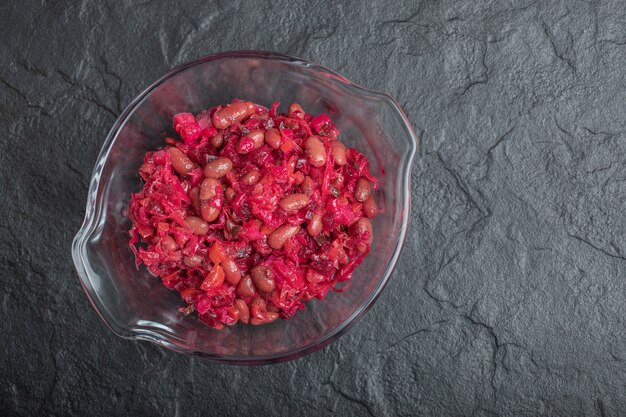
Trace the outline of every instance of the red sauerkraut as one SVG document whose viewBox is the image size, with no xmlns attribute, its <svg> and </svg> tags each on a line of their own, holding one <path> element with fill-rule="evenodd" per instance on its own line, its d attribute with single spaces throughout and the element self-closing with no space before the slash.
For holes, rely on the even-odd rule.
<svg viewBox="0 0 626 417">
<path fill-rule="evenodd" d="M 309 115 L 296 103 L 290 104 L 288 113 L 278 113 L 278 102 L 268 108 L 245 101 L 235 100 L 231 103 L 202 111 L 196 115 L 183 112 L 174 116 L 173 127 L 181 139 L 166 138 L 164 148 L 146 153 L 139 172 L 144 187 L 130 198 L 129 215 L 132 222 L 130 245 L 135 254 L 138 267 L 142 264 L 166 286 L 179 292 L 186 305 L 179 310 L 185 314 L 196 311 L 201 321 L 216 329 L 239 322 L 258 325 L 290 317 L 311 298 L 323 299 L 330 290 L 343 292 L 354 270 L 368 253 L 372 239 L 371 219 L 377 210 L 371 193 L 378 183 L 370 173 L 367 157 L 355 150 L 344 146 L 338 138 L 339 132 L 327 114 Z"/>
</svg>

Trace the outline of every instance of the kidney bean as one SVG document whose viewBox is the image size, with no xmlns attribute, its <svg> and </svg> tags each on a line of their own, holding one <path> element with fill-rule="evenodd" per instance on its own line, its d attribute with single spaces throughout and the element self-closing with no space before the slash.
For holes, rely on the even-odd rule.
<svg viewBox="0 0 626 417">
<path fill-rule="evenodd" d="M 211 247 L 208 254 L 210 259 L 213 264 L 220 264 L 224 261 L 229 258 L 225 253 L 223 245 L 219 241 L 215 241 Z"/>
<path fill-rule="evenodd" d="M 315 213 L 309 221 L 307 227 L 307 231 L 311 236 L 316 237 L 322 232 L 323 228 L 322 216 L 320 214 L 316 213 Z"/>
<path fill-rule="evenodd" d="M 250 297 L 255 295 L 255 289 L 254 284 L 250 275 L 244 275 L 239 282 L 236 291 L 237 295 L 241 297 Z"/>
<path fill-rule="evenodd" d="M 268 293 L 274 290 L 275 286 L 273 270 L 264 265 L 260 265 L 251 269 L 251 273 L 252 279 L 255 285 L 260 291 Z"/>
<path fill-rule="evenodd" d="M 236 198 L 237 194 L 235 190 L 233 188 L 229 187 L 225 190 L 224 195 L 224 197 L 227 203 L 232 203 L 232 201 Z"/>
<path fill-rule="evenodd" d="M 354 196 L 357 201 L 362 202 L 366 201 L 371 194 L 371 190 L 370 181 L 363 177 L 360 177 L 357 181 L 354 192 Z"/>
<path fill-rule="evenodd" d="M 268 145 L 269 146 L 274 149 L 278 149 L 279 148 L 281 144 L 282 138 L 281 134 L 278 129 L 274 128 L 270 128 L 265 132 L 264 139 L 265 141 Z"/>
<path fill-rule="evenodd" d="M 209 200 L 215 197 L 217 191 L 217 187 L 221 187 L 220 181 L 214 178 L 209 178 L 204 179 L 201 184 L 199 197 L 201 202 Z"/>
<path fill-rule="evenodd" d="M 305 176 L 303 180 L 301 185 L 301 189 L 304 194 L 308 196 L 311 196 L 315 190 L 316 187 L 315 182 L 310 176 Z"/>
<path fill-rule="evenodd" d="M 218 148 L 222 146 L 224 142 L 223 135 L 223 133 L 219 132 L 210 138 L 209 142 L 214 148 Z"/>
<path fill-rule="evenodd" d="M 375 201 L 372 195 L 370 195 L 363 203 L 363 211 L 366 216 L 370 218 L 374 218 L 375 217 L 377 213 L 377 209 Z"/>
<path fill-rule="evenodd" d="M 233 285 L 237 285 L 241 279 L 241 273 L 235 261 L 230 258 L 222 261 L 221 265 L 224 271 L 226 279 L 229 283 Z"/>
<path fill-rule="evenodd" d="M 186 266 L 191 267 L 197 267 L 201 265 L 202 265 L 203 259 L 200 255 L 194 255 L 192 256 L 186 256 L 183 258 L 183 262 Z"/>
<path fill-rule="evenodd" d="M 184 220 L 191 229 L 193 233 L 200 235 L 204 235 L 208 232 L 209 228 L 208 223 L 198 217 L 194 216 L 189 216 Z"/>
<path fill-rule="evenodd" d="M 305 194 L 292 194 L 287 196 L 280 200 L 279 204 L 282 209 L 288 212 L 292 213 L 297 211 L 303 208 L 308 205 L 309 201 L 309 197 Z"/>
<path fill-rule="evenodd" d="M 294 102 L 295 103 L 291 103 L 288 109 L 288 115 L 290 118 L 294 118 L 303 119 L 305 115 L 305 113 L 303 109 L 299 104 Z"/>
<path fill-rule="evenodd" d="M 237 152 L 240 154 L 247 154 L 253 150 L 254 148 L 255 143 L 254 142 L 251 138 L 247 136 L 242 136 L 239 140 L 237 147 Z"/>
<path fill-rule="evenodd" d="M 233 320 L 238 321 L 240 317 L 240 312 L 234 305 L 227 308 L 227 312 L 228 314 Z"/>
<path fill-rule="evenodd" d="M 267 311 L 265 315 L 265 318 L 251 318 L 249 322 L 249 323 L 253 325 L 257 325 L 268 324 L 274 321 L 279 318 L 279 313 L 268 311 Z"/>
<path fill-rule="evenodd" d="M 220 213 L 220 209 L 217 208 L 209 205 L 208 203 L 203 203 L 205 204 L 201 204 L 201 216 L 203 220 L 209 223 L 213 222 L 214 221 L 219 217 Z"/>
<path fill-rule="evenodd" d="M 290 238 L 294 236 L 298 233 L 300 229 L 300 225 L 283 225 L 277 229 L 269 236 L 268 240 L 268 244 L 271 248 L 275 249 L 279 249 L 283 247 L 286 241 Z"/>
<path fill-rule="evenodd" d="M 251 315 L 250 324 L 255 325 L 269 323 L 277 319 L 278 317 L 278 313 L 267 309 L 267 303 L 264 298 L 259 297 L 255 297 L 250 304 L 250 317 Z"/>
<path fill-rule="evenodd" d="M 240 299 L 236 299 L 234 302 L 234 306 L 239 312 L 239 320 L 244 324 L 248 324 L 250 316 L 250 314 L 248 306 L 244 300 Z"/>
<path fill-rule="evenodd" d="M 363 253 L 366 249 L 367 245 L 371 244 L 373 236 L 371 222 L 369 218 L 365 217 L 361 217 L 355 224 L 354 227 L 355 233 L 361 242 L 357 242 L 357 249 Z"/>
<path fill-rule="evenodd" d="M 214 265 L 209 272 L 204 280 L 200 286 L 200 289 L 206 291 L 212 288 L 220 287 L 223 284 L 225 277 L 224 271 L 220 265 Z"/>
<path fill-rule="evenodd" d="M 180 150 L 178 148 L 170 147 L 168 151 L 173 168 L 176 173 L 182 176 L 186 175 L 197 166 Z"/>
<path fill-rule="evenodd" d="M 246 137 L 251 139 L 254 143 L 254 149 L 258 148 L 263 145 L 264 141 L 264 131 L 262 130 L 258 130 L 256 131 L 250 132 L 249 134 L 244 137 Z"/>
<path fill-rule="evenodd" d="M 260 181 L 261 177 L 261 173 L 257 170 L 252 170 L 246 174 L 241 178 L 241 182 L 245 185 L 250 186 L 254 185 Z"/>
<path fill-rule="evenodd" d="M 225 107 L 223 107 L 214 113 L 212 120 L 214 126 L 219 129 L 226 129 L 235 123 L 243 120 L 249 116 L 255 113 L 256 109 L 254 104 L 245 100 L 244 102 L 239 102 L 233 103 Z"/>
<path fill-rule="evenodd" d="M 346 149 L 345 145 L 339 140 L 335 140 L 331 142 L 331 150 L 333 157 L 335 163 L 340 166 L 343 166 L 347 164 Z"/>
<path fill-rule="evenodd" d="M 267 307 L 268 312 L 272 312 L 279 313 L 280 310 L 279 309 L 276 305 L 272 304 L 268 304 Z"/>
<path fill-rule="evenodd" d="M 161 243 L 162 247 L 171 252 L 176 250 L 178 249 L 178 245 L 173 237 L 166 235 L 161 239 Z"/>
<path fill-rule="evenodd" d="M 193 187 L 189 192 L 190 199 L 193 207 L 196 214 L 199 215 L 201 214 L 201 207 L 199 195 L 199 188 L 197 187 Z"/>
<path fill-rule="evenodd" d="M 223 157 L 219 157 L 207 163 L 204 168 L 204 176 L 210 178 L 219 178 L 225 175 L 232 170 L 233 166 L 232 162 L 229 158 Z"/>
<path fill-rule="evenodd" d="M 220 213 L 219 209 L 210 205 L 210 200 L 216 196 L 217 192 L 217 187 L 221 187 L 221 183 L 217 179 L 213 178 L 205 178 L 201 184 L 200 189 L 199 196 L 201 208 L 201 215 L 203 219 L 207 222 L 212 222 L 218 217 Z"/>
<path fill-rule="evenodd" d="M 316 167 L 320 167 L 325 165 L 326 159 L 326 151 L 324 146 L 317 136 L 309 136 L 305 142 L 304 146 L 305 148 L 305 153 L 310 164 Z"/>
</svg>

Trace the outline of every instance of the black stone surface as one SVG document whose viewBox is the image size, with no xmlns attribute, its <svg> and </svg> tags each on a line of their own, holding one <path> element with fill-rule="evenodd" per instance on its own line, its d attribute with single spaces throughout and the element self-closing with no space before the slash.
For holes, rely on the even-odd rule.
<svg viewBox="0 0 626 417">
<path fill-rule="evenodd" d="M 426 1 L 326 3 L 301 1 L 237 2 L 116 1 L 94 2 L 4 2 L 0 7 L 0 132 L 0 313 L 0 415 L 137 416 L 243 415 L 272 416 L 299 415 L 574 416 L 581 415 L 620 416 L 626 414 L 626 166 L 626 4 L 622 1 Z M 90 172 L 105 136 L 121 109 L 150 82 L 178 64 L 212 53 L 234 49 L 266 49 L 296 55 L 326 65 L 359 84 L 390 93 L 402 104 L 423 142 L 413 170 L 411 231 L 398 267 L 377 305 L 352 331 L 322 351 L 288 364 L 251 368 L 224 366 L 188 358 L 149 344 L 121 340 L 105 328 L 83 294 L 70 258 L 70 242 L 82 221 Z"/>
</svg>

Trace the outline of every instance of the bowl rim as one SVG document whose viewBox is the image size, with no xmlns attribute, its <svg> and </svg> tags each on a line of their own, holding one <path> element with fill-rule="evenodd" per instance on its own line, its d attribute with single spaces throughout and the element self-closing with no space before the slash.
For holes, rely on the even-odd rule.
<svg viewBox="0 0 626 417">
<path fill-rule="evenodd" d="M 175 67 L 149 85 L 130 102 L 117 118 L 106 137 L 96 160 L 89 186 L 84 220 L 72 243 L 72 256 L 81 286 L 92 306 L 100 318 L 113 333 L 123 338 L 133 340 L 146 340 L 176 352 L 221 363 L 243 365 L 260 365 L 283 362 L 296 359 L 321 349 L 340 337 L 358 323 L 374 304 L 384 289 L 397 263 L 409 227 L 411 194 L 410 196 L 411 168 L 419 143 L 418 139 L 406 115 L 396 100 L 390 95 L 363 87 L 354 83 L 336 72 L 325 67 L 294 56 L 270 51 L 247 50 L 226 51 L 202 57 Z M 91 285 L 91 275 L 86 267 L 89 263 L 86 258 L 85 253 L 87 242 L 99 226 L 102 206 L 98 202 L 98 190 L 103 169 L 115 140 L 128 119 L 150 94 L 163 83 L 174 76 L 190 68 L 210 62 L 228 59 L 244 59 L 252 58 L 285 62 L 317 71 L 333 79 L 339 84 L 356 90 L 361 95 L 384 101 L 399 116 L 408 139 L 408 151 L 403 154 L 400 169 L 402 174 L 400 191 L 404 194 L 403 199 L 404 206 L 400 229 L 400 234 L 393 249 L 392 255 L 376 286 L 362 304 L 345 320 L 334 329 L 321 337 L 299 348 L 269 355 L 247 356 L 227 356 L 188 348 L 181 343 L 176 343 L 177 336 L 166 330 L 141 325 L 125 326 L 115 323 L 115 318 L 104 314 L 105 307 L 97 298 L 97 293 Z"/>
</svg>

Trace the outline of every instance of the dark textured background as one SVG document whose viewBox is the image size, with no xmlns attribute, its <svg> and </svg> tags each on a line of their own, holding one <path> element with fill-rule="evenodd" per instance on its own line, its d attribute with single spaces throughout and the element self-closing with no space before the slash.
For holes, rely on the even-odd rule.
<svg viewBox="0 0 626 417">
<path fill-rule="evenodd" d="M 590 415 L 617 416 L 626 414 L 626 213 L 626 4 L 622 1 L 441 1 L 363 2 L 333 6 L 303 1 L 236 2 L 114 1 L 98 2 L 4 2 L 0 7 L 0 214 L 0 332 L 0 413 L 6 415 L 176 415 L 209 414 L 275 416 L 310 414 L 480 416 Z M 390 93 L 401 103 L 423 142 L 413 170 L 411 231 L 398 267 L 377 305 L 352 331 L 325 349 L 295 362 L 266 367 L 242 368 L 216 365 L 175 354 L 147 343 L 135 343 L 118 338 L 105 328 L 83 294 L 70 259 L 70 241 L 81 224 L 90 173 L 104 137 L 123 107 L 150 82 L 177 65 L 204 55 L 231 49 L 268 49 L 295 55 L 326 65 L 362 85 Z"/>
</svg>

